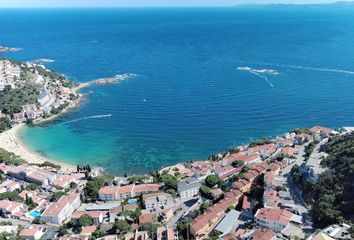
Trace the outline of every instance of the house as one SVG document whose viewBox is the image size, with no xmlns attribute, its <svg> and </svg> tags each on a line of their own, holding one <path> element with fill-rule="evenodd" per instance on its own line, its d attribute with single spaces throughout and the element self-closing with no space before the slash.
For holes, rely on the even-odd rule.
<svg viewBox="0 0 354 240">
<path fill-rule="evenodd" d="M 275 190 L 278 186 L 282 186 L 284 181 L 285 180 L 281 177 L 275 176 L 274 172 L 273 172 L 269 171 L 271 172 L 266 172 L 264 176 L 264 188 L 267 190 L 271 190 L 271 189 Z"/>
<path fill-rule="evenodd" d="M 9 180 L 6 180 L 0 185 L 2 190 L 6 190 L 4 191 L 0 191 L 3 192 L 12 192 L 21 188 L 20 184 L 18 182 L 11 180 L 7 179 Z"/>
<path fill-rule="evenodd" d="M 282 149 L 282 153 L 284 156 L 291 157 L 295 155 L 296 151 L 296 149 L 292 147 L 285 147 L 283 148 Z"/>
<path fill-rule="evenodd" d="M 5 217 L 11 217 L 18 213 L 24 213 L 27 211 L 27 207 L 25 204 L 13 201 L 7 200 L 1 200 L 0 203 L 0 210 L 1 214 Z"/>
<path fill-rule="evenodd" d="M 178 237 L 177 231 L 176 229 L 165 227 L 158 227 L 157 230 L 156 236 L 157 240 L 178 240 L 177 235 Z"/>
<path fill-rule="evenodd" d="M 62 188 L 63 189 L 68 188 L 72 182 L 74 183 L 78 183 L 78 181 L 77 176 L 73 175 L 65 174 L 66 175 L 61 175 L 54 179 L 51 185 Z"/>
<path fill-rule="evenodd" d="M 72 214 L 71 219 L 74 221 L 78 223 L 80 218 L 85 215 L 86 215 L 90 216 L 93 220 L 93 224 L 96 225 L 98 225 L 102 223 L 103 221 L 103 217 L 104 215 L 102 211 L 76 211 Z"/>
<path fill-rule="evenodd" d="M 215 173 L 220 179 L 225 180 L 240 172 L 241 172 L 242 168 L 236 168 L 230 165 L 223 167 L 216 170 Z"/>
<path fill-rule="evenodd" d="M 145 208 L 146 209 L 152 212 L 155 211 L 159 211 L 163 209 L 172 207 L 175 203 L 173 197 L 169 194 L 161 192 L 157 192 L 159 193 L 152 193 L 143 195 L 143 201 Z"/>
<path fill-rule="evenodd" d="M 139 223 L 141 224 L 148 223 L 152 223 L 153 221 L 153 217 L 151 213 L 143 213 L 139 218 Z"/>
<path fill-rule="evenodd" d="M 232 188 L 236 189 L 242 192 L 247 192 L 251 189 L 252 183 L 249 181 L 245 179 L 241 179 L 233 183 Z"/>
<path fill-rule="evenodd" d="M 160 213 L 159 216 L 159 220 L 162 222 L 166 222 L 170 220 L 174 215 L 174 212 L 172 208 L 165 208 L 167 209 L 163 209 Z"/>
<path fill-rule="evenodd" d="M 240 238 L 240 239 L 251 240 L 274 240 L 279 239 L 276 237 L 276 233 L 274 232 L 270 229 L 253 229 L 249 231 L 245 233 L 244 232 Z"/>
<path fill-rule="evenodd" d="M 302 134 L 298 134 L 295 136 L 295 140 L 294 143 L 298 145 L 301 145 L 305 143 L 306 142 L 314 141 L 313 140 L 313 136 L 309 135 L 310 134 L 300 133 Z"/>
<path fill-rule="evenodd" d="M 190 231 L 193 236 L 197 239 L 203 238 L 206 235 L 214 228 L 216 223 L 225 215 L 225 211 L 231 206 L 235 207 L 237 204 L 239 200 L 239 196 L 234 195 L 234 193 L 230 192 L 229 192 L 225 194 L 225 198 L 209 208 L 208 211 L 194 219 L 190 225 Z"/>
<path fill-rule="evenodd" d="M 44 234 L 45 234 L 46 230 L 46 228 L 41 226 L 31 226 L 27 228 L 24 228 L 19 234 L 19 235 L 22 239 L 29 240 L 36 240 L 41 239 Z"/>
<path fill-rule="evenodd" d="M 244 196 L 242 204 L 242 213 L 241 211 L 242 216 L 246 217 L 247 218 L 253 218 L 253 216 L 251 204 L 250 200 L 248 196 Z"/>
<path fill-rule="evenodd" d="M 190 198 L 195 196 L 199 194 L 199 190 L 201 186 L 201 184 L 199 180 L 194 176 L 193 177 L 186 179 L 188 180 L 179 181 L 177 191 L 180 197 L 183 198 Z"/>
<path fill-rule="evenodd" d="M 12 117 L 12 121 L 15 122 L 22 122 L 26 121 L 25 114 L 25 113 L 21 111 L 22 112 L 16 113 L 14 113 Z"/>
<path fill-rule="evenodd" d="M 261 155 L 257 153 L 254 153 L 250 151 L 249 152 L 243 151 L 244 152 L 240 152 L 232 154 L 229 156 L 222 159 L 222 165 L 224 166 L 231 165 L 234 161 L 239 160 L 243 161 L 245 164 L 249 164 L 258 162 L 262 160 Z"/>
<path fill-rule="evenodd" d="M 148 193 L 157 192 L 160 190 L 161 186 L 160 184 L 142 184 L 138 185 L 134 184 L 129 184 L 131 185 L 121 186 L 108 186 L 102 187 L 99 191 L 99 196 L 100 200 L 105 201 L 119 201 L 124 200 L 128 198 L 134 197 L 140 194 L 144 193 Z"/>
<path fill-rule="evenodd" d="M 20 166 L 12 166 L 7 169 L 7 173 L 8 175 L 18 179 L 39 185 L 44 186 L 48 185 L 51 182 L 57 177 L 57 174 L 44 169 L 37 168 L 23 165 L 18 165 Z"/>
<path fill-rule="evenodd" d="M 80 239 L 88 240 L 89 238 L 92 234 L 93 233 L 97 230 L 97 226 L 83 226 L 81 230 L 80 237 Z"/>
<path fill-rule="evenodd" d="M 301 223 L 301 216 L 297 215 L 294 214 L 286 210 L 282 209 L 278 209 L 260 208 L 262 209 L 258 209 L 255 215 L 255 221 L 257 225 L 262 227 L 271 229 L 275 232 L 280 232 L 284 229 L 291 223 Z"/>
<path fill-rule="evenodd" d="M 266 144 L 253 147 L 247 150 L 253 153 L 259 153 L 263 159 L 270 157 L 270 156 L 276 152 L 277 148 L 275 144 L 273 143 L 269 143 L 271 144 Z"/>
<path fill-rule="evenodd" d="M 276 208 L 278 207 L 280 203 L 280 199 L 277 191 L 270 189 L 272 190 L 265 190 L 263 196 L 263 204 L 265 208 Z"/>
<path fill-rule="evenodd" d="M 51 203 L 42 214 L 41 219 L 46 222 L 49 222 L 55 224 L 60 224 L 66 219 L 71 216 L 74 211 L 80 206 L 81 202 L 79 193 L 74 193 L 72 194 L 63 196 L 56 202 Z"/>
<path fill-rule="evenodd" d="M 135 233 L 129 233 L 125 234 L 124 239 L 125 240 L 147 240 L 148 238 L 148 233 L 145 231 L 140 231 L 136 230 Z"/>
<path fill-rule="evenodd" d="M 238 211 L 231 209 L 226 215 L 220 222 L 216 227 L 216 228 L 214 229 L 223 234 L 230 233 L 232 230 L 236 225 L 238 220 L 241 213 Z"/>
</svg>

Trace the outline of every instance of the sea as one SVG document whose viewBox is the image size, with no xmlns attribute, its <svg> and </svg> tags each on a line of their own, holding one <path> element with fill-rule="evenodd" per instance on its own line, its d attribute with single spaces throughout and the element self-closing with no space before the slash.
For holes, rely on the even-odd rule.
<svg viewBox="0 0 354 240">
<path fill-rule="evenodd" d="M 354 125 L 354 6 L 280 6 L 261 6 L 210 8 L 88 8 L 58 9 L 0 9 L 0 45 L 22 48 L 21 51 L 4 53 L 0 56 L 22 61 L 28 61 L 44 58 L 55 61 L 44 63 L 46 67 L 64 74 L 73 82 L 82 82 L 129 73 L 137 75 L 115 84 L 97 85 L 80 90 L 86 97 L 80 106 L 55 121 L 39 126 L 28 126 L 19 134 L 23 141 L 30 149 L 50 158 L 67 163 L 102 167 L 113 174 L 141 174 L 180 162 L 206 159 L 208 155 L 264 137 L 273 137 L 295 128 L 322 125 L 335 128 Z"/>
</svg>

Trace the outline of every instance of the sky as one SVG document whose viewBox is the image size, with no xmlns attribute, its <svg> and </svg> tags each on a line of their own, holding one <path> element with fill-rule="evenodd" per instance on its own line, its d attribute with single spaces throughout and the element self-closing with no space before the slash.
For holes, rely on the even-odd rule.
<svg viewBox="0 0 354 240">
<path fill-rule="evenodd" d="M 152 7 L 163 6 L 167 7 L 180 6 L 231 6 L 239 4 L 252 3 L 260 4 L 275 3 L 309 4 L 318 3 L 332 3 L 337 1 L 335 0 L 0 0 L 0 8 L 14 8 L 37 7 Z"/>
</svg>

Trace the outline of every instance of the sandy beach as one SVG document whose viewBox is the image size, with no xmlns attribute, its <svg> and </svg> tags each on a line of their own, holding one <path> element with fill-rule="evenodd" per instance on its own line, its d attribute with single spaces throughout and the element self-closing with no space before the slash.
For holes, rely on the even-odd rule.
<svg viewBox="0 0 354 240">
<path fill-rule="evenodd" d="M 40 164 L 46 161 L 49 161 L 61 166 L 63 171 L 76 171 L 76 166 L 64 163 L 51 159 L 44 157 L 37 153 L 32 151 L 25 146 L 21 140 L 18 135 L 20 130 L 26 125 L 25 123 L 21 123 L 12 127 L 12 128 L 2 133 L 0 133 L 0 147 L 10 152 L 12 152 L 21 157 L 26 161 L 29 163 Z"/>
</svg>

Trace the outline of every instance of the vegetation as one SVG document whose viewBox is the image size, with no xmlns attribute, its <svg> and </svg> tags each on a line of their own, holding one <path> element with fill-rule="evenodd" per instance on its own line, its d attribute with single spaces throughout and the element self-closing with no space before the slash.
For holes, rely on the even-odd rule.
<svg viewBox="0 0 354 240">
<path fill-rule="evenodd" d="M 8 192 L 0 193 L 0 200 L 4 200 L 7 199 L 11 201 L 21 202 L 25 201 L 17 195 L 20 193 L 17 191 L 13 191 L 15 192 Z"/>
<path fill-rule="evenodd" d="M 232 166 L 236 168 L 243 167 L 245 163 L 243 162 L 245 161 L 239 160 L 235 160 L 232 164 Z"/>
<path fill-rule="evenodd" d="M 214 175 L 210 175 L 205 179 L 205 183 L 208 187 L 212 188 L 216 186 L 217 185 L 221 187 L 221 186 L 225 186 L 226 185 L 224 181 L 219 178 L 218 176 L 213 174 Z"/>
<path fill-rule="evenodd" d="M 310 129 L 306 128 L 297 128 L 291 131 L 296 134 L 307 134 L 312 135 L 312 131 L 311 133 Z"/>
<path fill-rule="evenodd" d="M 157 233 L 157 228 L 161 226 L 160 224 L 148 223 L 143 223 L 145 224 L 141 224 L 139 228 L 140 231 L 147 231 L 149 236 L 152 238 L 150 239 L 155 239 L 156 231 Z"/>
<path fill-rule="evenodd" d="M 3 118 L 0 118 L 0 133 L 5 131 L 11 128 L 12 124 L 9 118 L 5 117 L 1 117 Z"/>
<path fill-rule="evenodd" d="M 272 143 L 272 141 L 268 138 L 262 138 L 262 139 L 255 141 L 249 144 L 249 147 L 252 147 L 250 148 L 263 145 Z"/>
<path fill-rule="evenodd" d="M 61 168 L 61 166 L 57 164 L 51 163 L 53 162 L 46 161 L 41 164 L 38 165 L 41 167 L 50 167 L 59 171 Z"/>
<path fill-rule="evenodd" d="M 173 189 L 177 190 L 178 181 L 176 177 L 166 173 L 167 174 L 162 174 L 159 178 L 159 180 L 165 184 L 167 190 L 168 189 Z"/>
<path fill-rule="evenodd" d="M 2 113 L 12 115 L 15 113 L 19 113 L 22 109 L 20 108 L 24 105 L 29 104 L 35 104 L 37 103 L 37 99 L 40 93 L 39 88 L 39 87 L 35 85 L 30 83 L 26 83 L 24 86 L 17 88 L 13 89 L 9 86 L 6 86 L 3 91 L 0 91 L 0 105 L 2 109 Z"/>
<path fill-rule="evenodd" d="M 0 149 L 0 163 L 4 163 L 8 165 L 20 165 L 25 163 L 27 162 L 20 157 L 21 156 L 16 155 L 13 153 L 7 151 L 1 148 Z"/>
<path fill-rule="evenodd" d="M 97 177 L 95 178 L 89 178 L 85 187 L 84 191 L 86 198 L 90 199 L 91 200 L 95 200 L 99 198 L 98 192 L 100 188 L 104 186 L 105 182 L 103 178 Z"/>
<path fill-rule="evenodd" d="M 149 179 L 149 177 L 147 176 L 131 176 L 126 179 L 131 183 L 145 183 L 143 182 Z"/>
<path fill-rule="evenodd" d="M 310 142 L 306 148 L 305 151 L 305 160 L 306 160 L 310 157 L 314 150 L 314 149 L 319 142 L 317 141 L 312 141 L 314 142 Z"/>
<path fill-rule="evenodd" d="M 82 226 L 89 226 L 93 225 L 93 219 L 90 215 L 84 214 L 86 215 L 82 215 L 79 220 L 79 225 Z"/>
<path fill-rule="evenodd" d="M 118 232 L 124 234 L 128 232 L 132 229 L 131 225 L 125 220 L 116 220 L 114 224 L 113 223 L 113 228 Z"/>
<path fill-rule="evenodd" d="M 317 204 L 314 204 L 314 219 L 318 226 L 322 227 L 333 223 L 337 223 L 345 221 L 353 221 L 354 213 L 349 209 L 353 209 L 354 203 L 354 186 L 353 182 L 354 176 L 354 133 L 338 136 L 329 139 L 328 143 L 326 143 L 321 149 L 330 155 L 320 163 L 329 169 L 320 176 L 315 186 L 314 193 L 314 200 Z"/>
<path fill-rule="evenodd" d="M 65 192 L 61 191 L 60 191 L 53 193 L 51 198 L 50 201 L 53 202 L 57 202 L 64 194 L 65 196 Z"/>
<path fill-rule="evenodd" d="M 185 218 L 180 221 L 177 222 L 177 228 L 179 235 L 179 239 L 182 240 L 186 239 L 190 239 L 189 227 L 192 221 L 192 219 L 190 218 Z"/>
</svg>

